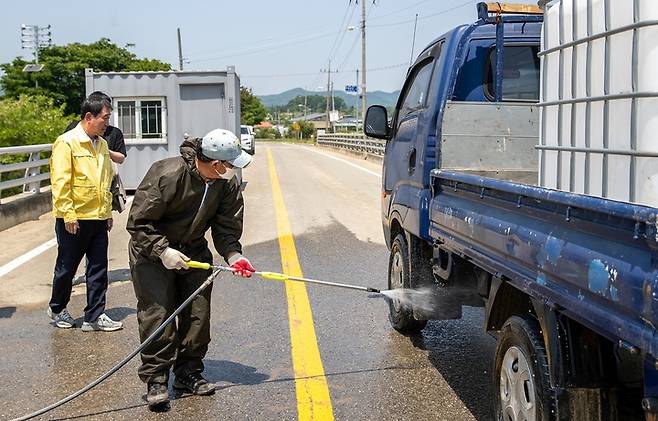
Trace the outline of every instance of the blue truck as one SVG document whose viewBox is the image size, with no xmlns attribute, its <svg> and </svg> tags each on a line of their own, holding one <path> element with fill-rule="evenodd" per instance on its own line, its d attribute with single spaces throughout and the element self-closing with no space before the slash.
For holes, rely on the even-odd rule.
<svg viewBox="0 0 658 421">
<path fill-rule="evenodd" d="M 533 7 L 479 3 L 477 22 L 456 27 L 427 45 L 410 68 L 391 118 L 386 107 L 374 105 L 368 109 L 364 129 L 367 136 L 386 140 L 382 187 L 382 219 L 385 238 L 390 250 L 388 288 L 431 288 L 434 306 L 430 312 L 392 300 L 388 316 L 393 327 L 407 334 L 421 331 L 429 319 L 460 319 L 463 305 L 484 307 L 484 329 L 497 339 L 492 374 L 496 420 L 597 420 L 658 419 L 658 208 L 540 187 L 540 110 L 542 11 Z"/>
</svg>

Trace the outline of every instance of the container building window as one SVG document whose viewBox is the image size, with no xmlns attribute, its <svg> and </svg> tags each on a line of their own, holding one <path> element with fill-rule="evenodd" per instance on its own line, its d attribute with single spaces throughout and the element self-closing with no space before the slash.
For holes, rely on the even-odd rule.
<svg viewBox="0 0 658 421">
<path fill-rule="evenodd" d="M 115 121 L 118 128 L 122 130 L 125 139 L 127 143 L 137 143 L 144 142 L 153 143 L 153 141 L 162 142 L 166 142 L 166 110 L 164 98 L 123 98 L 115 100 Z"/>
</svg>

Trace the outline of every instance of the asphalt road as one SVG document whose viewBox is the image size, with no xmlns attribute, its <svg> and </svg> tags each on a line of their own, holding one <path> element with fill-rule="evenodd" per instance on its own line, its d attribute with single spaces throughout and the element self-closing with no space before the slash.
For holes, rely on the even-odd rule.
<svg viewBox="0 0 658 421">
<path fill-rule="evenodd" d="M 482 332 L 482 309 L 466 309 L 462 321 L 431 321 L 419 337 L 404 337 L 389 327 L 386 302 L 362 292 L 310 285 L 306 286 L 319 353 L 330 397 L 329 410 L 336 420 L 492 420 L 492 395 L 490 367 L 495 341 Z M 380 226 L 380 164 L 313 147 L 261 144 L 252 165 L 246 170 L 244 251 L 258 270 L 281 272 L 284 268 L 268 153 L 275 167 L 300 267 L 306 277 L 385 289 L 388 255 Z M 289 300 L 283 283 L 254 278 L 246 280 L 220 274 L 213 286 L 212 341 L 206 360 L 205 376 L 220 386 L 216 394 L 210 397 L 176 396 L 171 389 L 172 405 L 167 413 L 149 413 L 144 398 L 146 389 L 136 376 L 138 358 L 92 391 L 46 415 L 43 419 L 149 419 L 297 420 L 300 396 L 292 360 L 306 349 L 291 349 L 292 331 L 289 321 Z M 64 397 L 98 377 L 138 345 L 135 299 L 126 257 L 125 212 L 117 217 L 110 248 L 111 285 L 108 292 L 107 314 L 125 323 L 123 331 L 83 333 L 80 329 L 54 329 L 44 313 L 49 297 L 56 248 L 51 248 L 0 277 L 0 419 L 9 419 L 38 409 Z M 0 232 L 0 268 L 54 237 L 52 218 L 47 214 L 38 220 Z M 77 286 L 68 310 L 81 321 L 85 287 Z"/>
</svg>

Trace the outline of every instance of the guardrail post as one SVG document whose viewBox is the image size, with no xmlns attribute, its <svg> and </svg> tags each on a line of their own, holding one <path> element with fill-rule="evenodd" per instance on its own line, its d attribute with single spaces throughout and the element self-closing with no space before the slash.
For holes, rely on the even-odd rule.
<svg viewBox="0 0 658 421">
<path fill-rule="evenodd" d="M 40 193 L 40 180 L 32 183 L 24 185 L 23 191 L 25 192 Z M 40 169 L 39 165 L 34 167 L 26 168 L 25 177 L 28 177 L 35 176 L 40 174 Z M 32 152 L 29 157 L 28 162 L 38 161 L 40 158 L 40 152 Z"/>
</svg>

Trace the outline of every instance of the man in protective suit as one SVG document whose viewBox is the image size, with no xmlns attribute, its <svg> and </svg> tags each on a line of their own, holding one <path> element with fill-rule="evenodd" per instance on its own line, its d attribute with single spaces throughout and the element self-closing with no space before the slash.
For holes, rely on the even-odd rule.
<svg viewBox="0 0 658 421">
<path fill-rule="evenodd" d="M 164 322 L 210 275 L 210 271 L 188 268 L 188 260 L 212 262 L 212 256 L 204 235 L 210 227 L 215 248 L 234 270 L 234 274 L 249 277 L 255 270 L 247 258 L 242 256 L 241 238 L 243 219 L 243 201 L 234 168 L 243 168 L 251 162 L 252 156 L 242 151 L 239 140 L 229 130 L 215 129 L 201 139 L 186 140 L 180 147 L 181 156 L 162 160 L 153 164 L 136 190 L 127 225 L 130 235 L 129 254 L 133 285 L 138 300 L 137 309 L 140 338 L 142 342 Z M 197 395 L 213 394 L 216 387 L 201 376 L 204 368 L 203 360 L 210 341 L 210 306 L 211 284 L 179 314 L 177 321 L 169 324 L 160 336 L 141 352 L 142 365 L 137 374 L 147 385 L 147 400 L 151 408 L 169 402 L 167 387 L 171 367 L 175 375 L 174 388 L 186 390 Z"/>
</svg>

